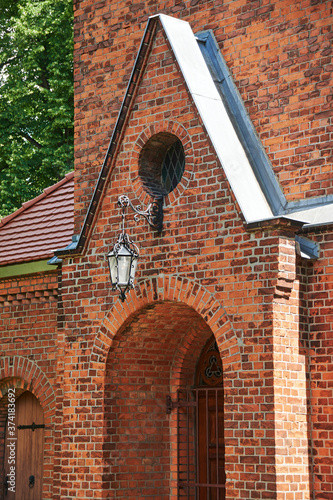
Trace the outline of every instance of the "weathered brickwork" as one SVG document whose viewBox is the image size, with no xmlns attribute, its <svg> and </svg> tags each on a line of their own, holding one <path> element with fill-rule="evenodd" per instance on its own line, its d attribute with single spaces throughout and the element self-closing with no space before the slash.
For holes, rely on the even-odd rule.
<svg viewBox="0 0 333 500">
<path fill-rule="evenodd" d="M 229 1 L 225 0 L 205 1 L 143 1 L 139 2 L 103 0 L 98 2 L 76 0 L 74 4 L 75 23 L 76 165 L 76 207 L 78 231 L 94 186 L 98 170 L 103 161 L 113 126 L 117 117 L 148 17 L 161 12 L 188 21 L 194 32 L 212 29 L 243 99 L 287 198 L 293 200 L 333 193 L 331 169 L 332 157 L 332 6 L 330 1 L 305 0 L 300 2 L 282 1 Z"/>
<path fill-rule="evenodd" d="M 298 287 L 294 234 L 300 227 L 282 220 L 250 231 L 245 227 L 227 181 L 193 107 L 162 32 L 157 31 L 119 150 L 84 256 L 71 258 L 63 267 L 63 295 L 67 343 L 64 359 L 64 433 L 72 436 L 72 441 L 62 440 L 66 463 L 63 469 L 62 494 L 63 498 L 74 498 L 74 492 L 85 498 L 165 498 L 176 493 L 176 451 L 175 434 L 175 415 L 166 416 L 164 398 L 169 393 L 174 396 L 177 388 L 191 386 L 199 353 L 212 333 L 217 337 L 224 365 L 226 473 L 226 498 L 310 499 L 306 391 L 306 372 L 303 353 L 299 353 Z M 141 249 L 138 286 L 122 305 L 111 291 L 105 257 L 120 229 L 120 215 L 116 202 L 119 195 L 125 193 L 135 202 L 147 202 L 147 196 L 139 175 L 140 150 L 151 135 L 172 130 L 182 139 L 187 160 L 186 177 L 165 201 L 165 225 L 161 234 L 153 233 L 145 222 L 135 223 L 131 215 L 127 215 L 127 228 Z M 164 83 L 167 74 L 168 88 Z"/>
<path fill-rule="evenodd" d="M 177 444 L 178 427 L 176 405 L 178 391 L 192 389 L 197 383 L 196 376 L 199 358 L 208 340 L 215 337 L 223 367 L 223 417 L 225 500 L 331 500 L 333 493 L 333 456 L 332 226 L 302 228 L 302 223 L 281 217 L 247 224 L 186 86 L 159 20 L 146 48 L 133 91 L 127 98 L 123 124 L 107 163 L 105 184 L 88 216 L 81 249 L 57 255 L 63 262 L 58 271 L 0 280 L 1 323 L 0 392 L 0 446 L 4 439 L 8 387 L 15 387 L 18 395 L 26 389 L 36 396 L 44 409 L 45 425 L 43 499 L 61 500 L 88 499 L 178 499 L 177 468 L 186 451 Z M 189 21 L 195 33 L 212 29 L 288 201 L 333 194 L 332 158 L 331 7 L 330 1 L 199 1 L 75 1 L 76 169 L 75 173 L 76 233 L 80 230 L 106 152 L 148 17 L 159 12 Z M 155 232 L 144 219 L 135 222 L 131 209 L 126 210 L 126 230 L 141 250 L 135 287 L 121 303 L 118 292 L 112 291 L 106 257 L 121 231 L 122 216 L 116 200 L 126 193 L 135 205 L 148 206 L 149 177 L 154 139 L 165 149 L 175 136 L 181 141 L 185 156 L 185 171 L 177 187 L 164 197 L 164 230 Z M 297 234 L 319 243 L 319 258 L 311 260 L 301 257 Z M 192 477 L 196 444 L 193 436 L 187 451 L 193 458 Z M 174 407 L 167 411 L 166 397 L 171 397 Z M 194 437 L 194 418 L 187 424 Z"/>
<path fill-rule="evenodd" d="M 0 372 L 0 460 L 3 465 L 4 450 L 5 427 L 7 423 L 8 389 L 15 389 L 15 394 L 18 398 L 23 391 L 30 391 L 38 398 L 43 409 L 45 422 L 44 455 L 43 469 L 44 473 L 43 490 L 43 499 L 53 499 L 53 487 L 55 427 L 55 420 L 56 398 L 55 389 L 57 378 L 58 346 L 57 329 L 58 303 L 57 299 L 58 277 L 57 271 L 43 274 L 16 277 L 0 281 L 0 294 L 1 310 L 0 321 L 1 343 Z M 1 487 L 0 498 L 3 498 L 4 491 Z"/>
<path fill-rule="evenodd" d="M 278 478 L 280 494 L 277 498 L 309 498 L 309 469 L 308 444 L 307 395 L 306 377 L 307 373 L 306 356 L 300 351 L 299 312 L 299 284 L 296 274 L 296 259 L 294 242 L 281 239 L 279 251 L 280 258 L 279 267 L 279 275 L 273 304 L 274 316 L 274 388 L 275 410 L 276 462 L 276 470 Z"/>
<path fill-rule="evenodd" d="M 332 233 L 330 227 L 325 227 L 316 234 L 310 233 L 305 235 L 319 242 L 321 259 L 310 264 L 304 288 L 304 302 L 306 309 L 306 318 L 304 328 L 305 336 L 308 340 L 306 346 L 309 352 L 308 363 L 308 378 L 309 420 L 310 424 L 309 435 L 310 445 L 314 448 L 312 469 L 314 489 L 319 492 L 317 498 L 328 499 L 333 496 L 333 466 L 332 451 L 333 429 L 332 423 L 333 417 L 332 411 L 333 391 L 332 322 Z"/>
</svg>

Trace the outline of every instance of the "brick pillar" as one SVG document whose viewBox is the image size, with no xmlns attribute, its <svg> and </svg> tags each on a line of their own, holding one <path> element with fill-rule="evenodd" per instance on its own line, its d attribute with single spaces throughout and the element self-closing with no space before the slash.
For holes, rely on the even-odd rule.
<svg viewBox="0 0 333 500">
<path fill-rule="evenodd" d="M 102 478 L 105 472 L 104 461 L 103 438 L 104 427 L 103 382 L 104 378 L 102 374 L 95 370 L 94 365 L 90 362 L 89 347 L 91 339 L 80 337 L 67 339 L 64 352 L 63 415 L 62 432 L 60 500 L 73 500 L 79 498 L 83 500 L 108 498 L 108 491 L 103 491 Z"/>
<path fill-rule="evenodd" d="M 296 257 L 294 240 L 281 236 L 278 242 L 278 269 L 273 301 L 273 333 L 272 337 L 273 347 L 274 418 L 275 435 L 276 493 L 276 500 L 306 500 L 310 498 L 308 447 L 307 407 L 306 388 L 306 369 L 305 356 L 300 354 L 299 323 L 299 283 L 296 277 Z"/>
</svg>

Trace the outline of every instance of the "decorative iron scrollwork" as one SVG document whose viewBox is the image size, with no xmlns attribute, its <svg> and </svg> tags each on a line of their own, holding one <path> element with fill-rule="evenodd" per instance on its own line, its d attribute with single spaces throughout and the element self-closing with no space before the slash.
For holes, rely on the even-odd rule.
<svg viewBox="0 0 333 500">
<path fill-rule="evenodd" d="M 134 206 L 127 195 L 121 195 L 118 199 L 118 206 L 122 208 L 123 212 L 128 206 L 132 208 L 136 215 L 134 217 L 135 221 L 138 221 L 140 216 L 144 217 L 152 228 L 160 232 L 162 230 L 163 222 L 163 197 L 157 198 L 151 202 L 148 206 L 146 210 L 142 209 L 141 205 Z"/>
</svg>

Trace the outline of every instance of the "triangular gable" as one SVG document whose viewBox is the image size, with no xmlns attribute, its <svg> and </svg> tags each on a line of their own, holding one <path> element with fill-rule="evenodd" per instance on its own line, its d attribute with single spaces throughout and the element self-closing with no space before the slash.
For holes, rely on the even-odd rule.
<svg viewBox="0 0 333 500">
<path fill-rule="evenodd" d="M 172 50 L 190 94 L 232 189 L 246 222 L 252 225 L 258 221 L 284 216 L 292 218 L 292 213 L 300 209 L 301 204 L 296 204 L 291 208 L 286 201 L 271 168 L 262 146 L 247 115 L 240 98 L 232 89 L 230 73 L 228 86 L 216 78 L 219 63 L 208 44 L 202 45 L 209 39 L 212 46 L 212 36 L 203 33 L 196 38 L 187 22 L 161 14 L 149 18 L 147 25 L 107 152 L 77 245 L 57 252 L 59 254 L 81 252 L 87 242 L 100 201 L 111 172 L 112 162 L 117 153 L 136 89 L 140 83 L 141 75 L 144 69 L 147 56 L 150 50 L 156 28 L 159 23 Z M 331 201 L 325 199 L 324 203 Z"/>
</svg>

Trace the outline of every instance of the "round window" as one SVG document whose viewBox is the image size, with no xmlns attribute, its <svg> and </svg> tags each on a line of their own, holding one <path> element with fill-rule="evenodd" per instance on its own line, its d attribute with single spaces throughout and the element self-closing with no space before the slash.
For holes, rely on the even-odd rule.
<svg viewBox="0 0 333 500">
<path fill-rule="evenodd" d="M 182 178 L 185 167 L 185 156 L 183 147 L 181 142 L 175 135 L 168 133 L 159 133 L 150 138 L 145 145 L 141 152 L 139 164 L 139 174 L 145 188 L 152 196 L 157 197 L 164 196 L 173 191 Z"/>
<path fill-rule="evenodd" d="M 184 172 L 185 164 L 185 157 L 183 147 L 181 142 L 178 138 L 177 140 L 167 151 L 164 158 L 162 166 L 161 181 L 167 192 L 170 193 L 177 185 L 180 181 Z"/>
</svg>

